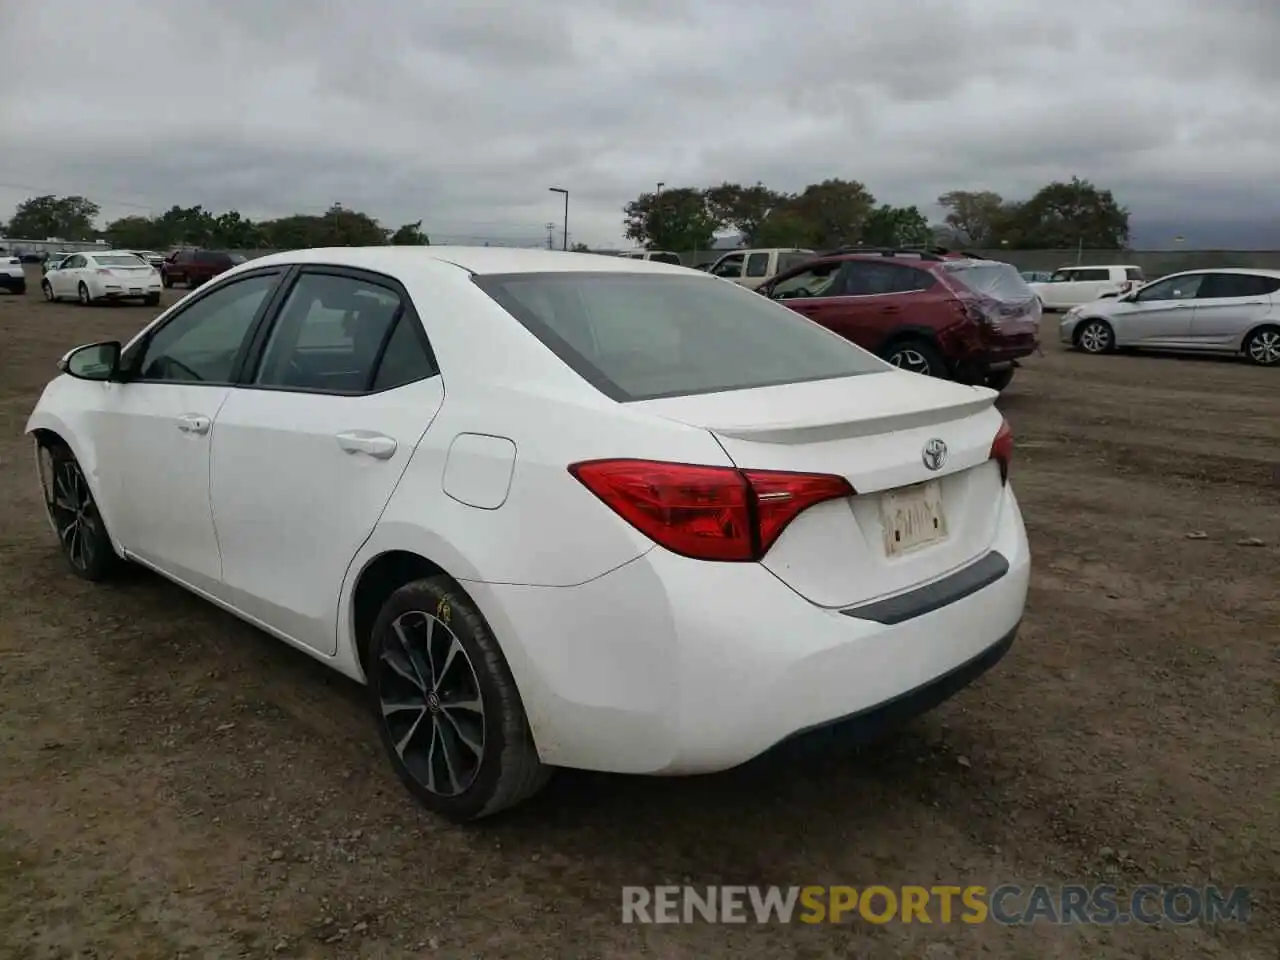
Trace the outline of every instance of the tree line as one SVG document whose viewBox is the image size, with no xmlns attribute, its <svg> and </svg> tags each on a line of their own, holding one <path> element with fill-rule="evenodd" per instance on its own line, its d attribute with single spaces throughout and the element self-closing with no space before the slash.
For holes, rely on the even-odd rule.
<svg viewBox="0 0 1280 960">
<path fill-rule="evenodd" d="M 1124 249 L 1129 241 L 1129 211 L 1117 203 L 1111 191 L 1074 177 L 1069 182 L 1050 182 L 1025 200 L 1007 200 L 996 192 L 953 190 L 936 199 L 947 212 L 942 224 L 933 225 L 916 205 L 901 207 L 879 203 L 867 187 L 856 180 L 828 179 L 795 193 L 778 192 L 760 183 L 750 186 L 726 182 L 710 188 L 684 187 L 644 193 L 624 206 L 624 235 L 650 249 L 681 251 L 710 248 L 716 232 L 732 229 L 740 233 L 746 246 L 830 249 L 845 245 L 910 246 L 934 243 L 990 249 L 1060 249 L 1081 246 L 1088 249 Z"/>
<path fill-rule="evenodd" d="M 184 207 L 175 205 L 159 216 L 130 215 L 109 222 L 102 230 L 95 227 L 101 207 L 83 196 L 43 196 L 31 198 L 19 204 L 7 225 L 0 224 L 0 236 L 39 240 L 51 237 L 74 241 L 105 240 L 114 247 L 126 249 L 166 250 L 180 245 L 237 250 L 284 249 L 331 246 L 398 245 L 430 245 L 421 220 L 390 230 L 385 228 L 374 218 L 336 203 L 320 215 L 297 214 L 270 220 L 252 220 L 233 210 L 217 214 L 200 206 Z"/>
</svg>

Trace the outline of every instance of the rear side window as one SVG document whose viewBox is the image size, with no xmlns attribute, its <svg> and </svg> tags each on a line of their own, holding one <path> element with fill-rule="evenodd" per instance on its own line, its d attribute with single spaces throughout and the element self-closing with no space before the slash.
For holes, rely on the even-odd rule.
<svg viewBox="0 0 1280 960">
<path fill-rule="evenodd" d="M 1207 275 L 1199 288 L 1197 295 L 1198 299 L 1256 297 L 1265 296 L 1280 288 L 1280 279 L 1248 274 L 1211 273 Z"/>
<path fill-rule="evenodd" d="M 777 273 L 784 273 L 802 264 L 814 259 L 814 254 L 808 253 L 785 252 L 778 254 L 778 264 Z"/>
<path fill-rule="evenodd" d="M 1072 279 L 1076 281 L 1105 281 L 1110 280 L 1111 274 L 1109 270 L 1105 268 L 1086 268 L 1075 271 L 1075 275 Z"/>
<path fill-rule="evenodd" d="M 1143 282 L 1145 278 L 1143 271 L 1139 268 L 1134 267 L 1126 268 L 1126 279 L 1130 281 Z"/>
<path fill-rule="evenodd" d="M 762 278 L 768 276 L 768 272 L 770 256 L 767 252 L 751 254 L 747 257 L 745 275 L 750 278 Z"/>
<path fill-rule="evenodd" d="M 926 289 L 932 281 L 928 274 L 910 267 L 891 264 L 856 260 L 846 262 L 844 267 L 845 279 L 843 293 L 852 296 L 873 296 L 909 292 Z"/>
<path fill-rule="evenodd" d="M 662 252 L 653 254 L 648 258 L 653 262 L 677 265 L 681 263 L 679 256 L 673 253 Z"/>
<path fill-rule="evenodd" d="M 975 294 L 1006 302 L 1028 301 L 1036 296 L 1021 275 L 1012 265 L 996 262 L 983 262 L 972 264 L 946 267 L 949 275 Z"/>
<path fill-rule="evenodd" d="M 793 312 L 746 288 L 701 277 L 592 273 L 543 273 L 481 276 L 474 281 L 581 376 L 611 398 L 622 402 L 753 388 L 858 375 L 886 370 L 884 362 Z"/>
</svg>

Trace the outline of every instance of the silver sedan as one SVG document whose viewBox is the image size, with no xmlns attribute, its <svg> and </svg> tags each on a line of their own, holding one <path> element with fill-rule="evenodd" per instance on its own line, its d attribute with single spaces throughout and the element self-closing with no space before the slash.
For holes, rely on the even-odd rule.
<svg viewBox="0 0 1280 960">
<path fill-rule="evenodd" d="M 1073 307 L 1060 322 L 1060 340 L 1088 353 L 1106 353 L 1118 347 L 1239 354 L 1262 366 L 1280 366 L 1280 271 L 1256 269 L 1220 269 L 1184 272 L 1164 277 L 1125 295 Z"/>
</svg>

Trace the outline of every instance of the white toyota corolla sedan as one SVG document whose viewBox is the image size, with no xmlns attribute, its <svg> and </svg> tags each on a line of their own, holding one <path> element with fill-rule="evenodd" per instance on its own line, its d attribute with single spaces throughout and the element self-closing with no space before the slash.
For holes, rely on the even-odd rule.
<svg viewBox="0 0 1280 960">
<path fill-rule="evenodd" d="M 784 307 L 720 278 L 661 263 L 546 251 L 386 247 L 306 250 L 267 256 L 232 269 L 170 308 L 128 343 L 89 343 L 66 353 L 29 420 L 50 520 L 73 571 L 95 581 L 126 560 L 148 567 L 368 686 L 390 763 L 426 806 L 461 821 L 490 814 L 534 794 L 555 766 L 669 776 L 728 769 L 802 733 L 836 724 L 866 735 L 942 701 L 997 661 L 1011 644 L 1023 613 L 1030 573 L 1027 537 L 1008 475 L 1013 439 L 988 390 L 902 372 Z"/>
</svg>

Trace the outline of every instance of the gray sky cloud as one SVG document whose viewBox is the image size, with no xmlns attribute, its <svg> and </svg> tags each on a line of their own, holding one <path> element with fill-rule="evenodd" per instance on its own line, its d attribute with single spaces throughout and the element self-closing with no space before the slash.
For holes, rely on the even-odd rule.
<svg viewBox="0 0 1280 960">
<path fill-rule="evenodd" d="M 106 218 L 195 203 L 257 217 L 321 211 L 335 199 L 393 225 L 422 218 L 433 239 L 537 242 L 562 209 L 551 185 L 569 187 L 571 238 L 594 244 L 620 244 L 622 204 L 662 180 L 670 186 L 760 181 L 784 190 L 833 176 L 862 179 L 881 201 L 926 206 L 948 188 L 990 189 L 1019 198 L 1049 180 L 1079 175 L 1111 189 L 1139 218 L 1280 220 L 1280 191 L 1273 174 L 1280 145 L 1279 5 L 1272 0 L 1125 2 L 1121 0 L 921 0 L 899 5 L 859 0 L 551 0 L 538 4 L 501 0 L 436 5 L 404 0 L 325 5 L 289 0 L 180 4 L 164 0 L 50 0 L 10 5 L 0 37 L 0 219 L 31 192 L 82 193 L 100 202 Z"/>
</svg>

